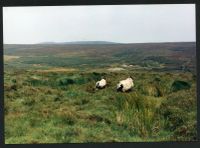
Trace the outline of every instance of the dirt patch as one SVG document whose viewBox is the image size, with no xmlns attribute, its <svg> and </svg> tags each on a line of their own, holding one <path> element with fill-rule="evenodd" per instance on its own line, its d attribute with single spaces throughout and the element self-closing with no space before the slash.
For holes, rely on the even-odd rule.
<svg viewBox="0 0 200 148">
<path fill-rule="evenodd" d="M 20 58 L 19 56 L 14 56 L 4 55 L 4 61 L 6 62 L 14 60 Z"/>
<path fill-rule="evenodd" d="M 38 70 L 36 71 L 39 72 L 46 73 L 51 72 L 69 72 L 78 71 L 76 69 L 72 68 L 50 68 L 52 69 Z"/>
<path fill-rule="evenodd" d="M 114 68 L 110 68 L 107 70 L 112 71 L 114 72 L 115 71 L 122 71 L 126 69 L 123 68 L 118 67 Z"/>
<path fill-rule="evenodd" d="M 33 64 L 34 67 L 42 67 L 42 65 L 40 64 Z"/>
</svg>

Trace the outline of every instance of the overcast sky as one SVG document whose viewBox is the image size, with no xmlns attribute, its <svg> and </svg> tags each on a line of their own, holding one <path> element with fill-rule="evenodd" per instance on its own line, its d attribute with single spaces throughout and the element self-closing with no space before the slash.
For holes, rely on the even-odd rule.
<svg viewBox="0 0 200 148">
<path fill-rule="evenodd" d="M 178 5 L 127 5 L 93 6 L 63 6 L 41 7 L 3 7 L 3 23 L 4 43 L 14 44 L 12 43 L 20 44 L 24 44 L 46 42 L 58 42 L 81 41 L 109 41 L 125 43 L 157 42 L 166 42 L 189 41 L 196 41 L 195 32 L 195 4 L 180 4 Z"/>
</svg>

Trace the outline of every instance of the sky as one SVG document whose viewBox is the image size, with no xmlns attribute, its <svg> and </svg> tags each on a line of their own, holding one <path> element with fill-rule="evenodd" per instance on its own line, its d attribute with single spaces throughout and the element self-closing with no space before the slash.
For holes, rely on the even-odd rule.
<svg viewBox="0 0 200 148">
<path fill-rule="evenodd" d="M 51 6 L 29 7 L 3 7 L 3 39 L 5 44 L 32 44 L 44 42 L 60 42 L 83 41 L 109 41 L 123 43 L 135 43 L 158 42 L 185 42 L 196 41 L 195 12 L 195 4 L 165 4 L 161 5 L 124 5 L 78 6 Z"/>
</svg>

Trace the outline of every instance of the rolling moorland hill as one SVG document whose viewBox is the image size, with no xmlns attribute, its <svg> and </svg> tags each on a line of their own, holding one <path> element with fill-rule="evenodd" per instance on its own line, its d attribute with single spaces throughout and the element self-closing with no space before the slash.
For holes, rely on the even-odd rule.
<svg viewBox="0 0 200 148">
<path fill-rule="evenodd" d="M 100 67 L 109 66 L 114 63 L 133 65 L 136 65 L 142 67 L 147 67 L 155 69 L 170 70 L 178 70 L 195 71 L 196 59 L 196 46 L 195 42 L 187 42 L 165 43 L 146 43 L 124 44 L 119 44 L 111 42 L 97 41 L 93 41 L 89 42 L 71 42 L 55 44 L 44 44 L 22 45 L 4 45 L 4 55 L 11 56 L 16 56 L 20 58 L 15 59 L 15 65 L 16 67 L 18 61 L 22 67 L 22 65 L 27 66 L 31 64 L 39 64 L 49 66 L 63 66 L 78 67 L 90 66 Z"/>
<path fill-rule="evenodd" d="M 196 71 L 196 47 L 194 42 L 174 43 L 156 43 L 124 44 L 110 43 L 91 41 L 93 42 L 59 43 L 48 43 L 29 45 L 4 45 L 4 95 L 5 127 L 5 144 L 38 143 L 76 143 L 99 142 L 126 142 L 169 141 L 193 141 L 197 139 L 197 126 Z M 124 93 L 116 91 L 116 86 L 119 81 L 128 77 L 133 75 L 134 83 L 134 88 L 129 92 Z M 104 76 L 108 84 L 105 89 L 96 89 L 94 84 Z"/>
</svg>

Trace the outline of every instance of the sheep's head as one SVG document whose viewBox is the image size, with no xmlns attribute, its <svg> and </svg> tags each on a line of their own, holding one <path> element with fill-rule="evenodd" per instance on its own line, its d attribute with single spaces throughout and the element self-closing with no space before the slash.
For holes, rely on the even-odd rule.
<svg viewBox="0 0 200 148">
<path fill-rule="evenodd" d="M 99 82 L 96 83 L 96 88 L 100 87 L 99 86 Z"/>
<path fill-rule="evenodd" d="M 123 84 L 119 83 L 117 86 L 117 91 L 122 91 L 123 87 Z"/>
</svg>

